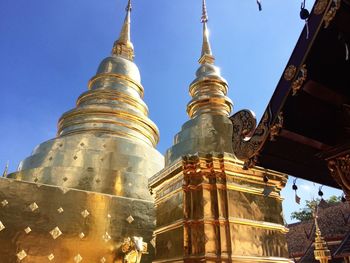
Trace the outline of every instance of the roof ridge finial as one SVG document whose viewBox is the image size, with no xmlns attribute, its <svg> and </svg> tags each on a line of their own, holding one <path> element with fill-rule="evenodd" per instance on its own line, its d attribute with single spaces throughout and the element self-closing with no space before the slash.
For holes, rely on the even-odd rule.
<svg viewBox="0 0 350 263">
<path fill-rule="evenodd" d="M 199 59 L 199 63 L 201 64 L 210 63 L 208 64 L 213 64 L 215 60 L 214 56 L 212 55 L 211 46 L 209 40 L 209 32 L 207 27 L 208 17 L 206 2 L 206 0 L 202 0 L 202 12 L 201 23 L 203 23 L 203 38 L 202 49 L 201 58 Z"/>
<path fill-rule="evenodd" d="M 126 9 L 126 15 L 119 38 L 114 44 L 112 52 L 113 56 L 114 55 L 120 56 L 130 60 L 133 61 L 134 55 L 134 49 L 133 45 L 131 41 L 130 33 L 130 29 L 131 19 L 130 19 L 132 7 L 131 2 L 131 0 L 128 0 L 128 1 L 125 11 Z"/>
<path fill-rule="evenodd" d="M 321 263 L 327 263 L 331 258 L 331 253 L 327 246 L 327 244 L 322 236 L 319 226 L 318 221 L 318 211 L 319 207 L 317 203 L 315 202 L 314 212 L 315 228 L 315 246 L 314 255 L 315 259 L 319 261 Z"/>
</svg>

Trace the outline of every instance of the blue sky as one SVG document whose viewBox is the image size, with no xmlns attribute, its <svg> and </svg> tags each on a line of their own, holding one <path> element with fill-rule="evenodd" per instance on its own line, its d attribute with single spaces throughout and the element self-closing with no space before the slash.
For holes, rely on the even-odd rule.
<svg viewBox="0 0 350 263">
<path fill-rule="evenodd" d="M 10 160 L 10 170 L 14 170 L 22 159 L 29 155 L 36 145 L 55 136 L 58 119 L 62 113 L 74 107 L 76 98 L 87 89 L 87 82 L 94 75 L 100 61 L 110 53 L 114 41 L 118 36 L 125 13 L 126 0 L 29 0 L 0 0 L 0 68 L 2 101 L 0 105 L 0 119 L 2 126 L 0 130 L 0 167 Z M 299 17 L 300 1 L 292 0 L 262 0 L 263 12 L 257 12 L 256 0 L 207 0 L 211 43 L 216 62 L 230 86 L 229 96 L 234 102 L 234 111 L 246 108 L 253 110 L 259 118 L 264 110 L 274 90 L 297 40 L 304 24 Z M 143 85 L 145 89 L 145 100 L 150 109 L 150 117 L 160 128 L 161 138 L 158 148 L 162 153 L 171 146 L 173 137 L 187 119 L 186 105 L 190 98 L 188 94 L 188 86 L 194 78 L 201 47 L 201 0 L 134 0 L 132 16 L 132 38 L 135 48 L 136 56 L 135 60 L 141 72 Z M 299 193 L 303 199 L 310 199 L 313 195 L 317 195 L 318 187 L 304 181 L 299 181 L 300 187 Z M 286 198 L 285 213 L 288 222 L 290 212 L 299 208 L 293 201 L 293 193 L 289 184 L 283 194 Z M 324 187 L 325 196 L 340 193 Z M 307 1 L 307 6 L 311 7 L 314 1 Z"/>
</svg>

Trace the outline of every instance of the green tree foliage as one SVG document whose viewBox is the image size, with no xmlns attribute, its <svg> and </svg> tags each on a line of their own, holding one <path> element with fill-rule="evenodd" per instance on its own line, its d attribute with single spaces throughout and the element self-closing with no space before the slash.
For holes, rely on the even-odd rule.
<svg viewBox="0 0 350 263">
<path fill-rule="evenodd" d="M 320 201 L 321 200 L 317 198 L 316 200 L 306 200 L 305 203 L 305 207 L 302 208 L 298 211 L 292 212 L 291 217 L 291 219 L 295 219 L 302 222 L 305 221 L 312 219 L 313 219 L 313 212 L 316 206 Z M 341 200 L 341 196 L 337 196 L 333 195 L 334 196 L 329 197 L 329 199 L 325 200 L 328 204 L 336 204 L 340 202 Z"/>
</svg>

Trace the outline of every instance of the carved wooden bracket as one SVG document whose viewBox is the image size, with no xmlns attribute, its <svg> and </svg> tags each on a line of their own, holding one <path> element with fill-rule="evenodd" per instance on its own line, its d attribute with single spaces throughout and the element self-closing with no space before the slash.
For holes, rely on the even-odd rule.
<svg viewBox="0 0 350 263">
<path fill-rule="evenodd" d="M 350 202 L 350 154 L 346 154 L 346 155 L 334 158 L 335 159 L 328 160 L 328 167 L 333 177 L 343 190 L 345 194 L 346 199 Z"/>
<path fill-rule="evenodd" d="M 269 131 L 270 126 L 271 128 L 269 111 L 266 111 L 261 121 L 256 128 L 256 119 L 255 115 L 252 111 L 246 110 L 242 110 L 230 117 L 233 124 L 233 135 L 232 142 L 233 150 L 237 158 L 241 160 L 245 161 L 244 169 L 254 167 L 257 161 L 257 156 L 261 147 L 262 147 L 264 142 L 268 137 Z"/>
</svg>

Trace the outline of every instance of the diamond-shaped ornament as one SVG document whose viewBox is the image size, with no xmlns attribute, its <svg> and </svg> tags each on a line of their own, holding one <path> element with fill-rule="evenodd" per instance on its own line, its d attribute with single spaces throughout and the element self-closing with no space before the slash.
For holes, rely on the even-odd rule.
<svg viewBox="0 0 350 263">
<path fill-rule="evenodd" d="M 1 221 L 0 222 L 0 232 L 5 229 L 5 227 Z"/>
<path fill-rule="evenodd" d="M 79 254 L 77 254 L 74 258 L 74 262 L 79 263 L 83 260 L 82 256 Z"/>
<path fill-rule="evenodd" d="M 28 234 L 32 231 L 30 227 L 26 227 L 24 230 L 26 234 Z"/>
<path fill-rule="evenodd" d="M 54 229 L 50 231 L 50 233 L 53 239 L 57 239 L 58 237 L 62 235 L 62 234 L 61 230 L 57 227 L 54 228 Z"/>
<path fill-rule="evenodd" d="M 134 219 L 130 214 L 130 216 L 126 218 L 126 220 L 130 225 L 134 220 Z"/>
<path fill-rule="evenodd" d="M 64 212 L 64 209 L 61 207 L 57 209 L 57 212 L 60 214 Z"/>
<path fill-rule="evenodd" d="M 81 212 L 82 217 L 85 218 L 89 216 L 91 214 L 86 210 L 85 210 Z"/>
<path fill-rule="evenodd" d="M 49 255 L 48 256 L 49 261 L 52 261 L 54 259 L 54 255 L 52 253 Z"/>
<path fill-rule="evenodd" d="M 25 251 L 23 250 L 20 251 L 20 252 L 16 254 L 17 257 L 20 261 L 24 259 L 27 255 Z"/>
<path fill-rule="evenodd" d="M 79 235 L 79 238 L 82 239 L 86 236 L 85 235 L 82 231 Z"/>
<path fill-rule="evenodd" d="M 111 238 L 111 237 L 107 231 L 102 237 L 105 242 L 108 242 Z"/>
<path fill-rule="evenodd" d="M 8 201 L 6 199 L 1 202 L 2 207 L 4 207 L 8 205 Z"/>
<path fill-rule="evenodd" d="M 34 201 L 33 203 L 29 205 L 29 209 L 33 212 L 39 208 L 39 207 Z"/>
<path fill-rule="evenodd" d="M 106 261 L 105 257 L 102 257 L 100 260 L 101 263 L 105 263 Z"/>
</svg>

